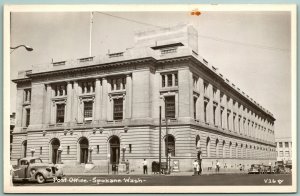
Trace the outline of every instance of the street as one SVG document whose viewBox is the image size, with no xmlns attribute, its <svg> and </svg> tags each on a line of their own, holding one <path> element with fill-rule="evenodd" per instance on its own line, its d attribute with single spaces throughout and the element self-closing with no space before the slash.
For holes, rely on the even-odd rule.
<svg viewBox="0 0 300 196">
<path fill-rule="evenodd" d="M 292 185 L 292 175 L 286 174 L 210 174 L 212 175 L 191 176 L 187 176 L 171 175 L 167 176 L 163 175 L 159 176 L 160 175 L 94 175 L 66 176 L 61 179 L 54 179 L 54 182 L 48 182 L 44 184 L 39 184 L 35 182 L 15 182 L 14 185 L 17 186 L 195 186 L 199 185 L 206 186 L 219 186 L 223 185 L 246 186 L 269 186 Z"/>
</svg>

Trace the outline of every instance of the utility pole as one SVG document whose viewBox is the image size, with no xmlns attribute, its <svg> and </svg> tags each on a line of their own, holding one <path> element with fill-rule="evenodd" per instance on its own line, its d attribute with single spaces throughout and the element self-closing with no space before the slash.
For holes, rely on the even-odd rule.
<svg viewBox="0 0 300 196">
<path fill-rule="evenodd" d="M 89 57 L 93 56 L 92 55 L 92 35 L 93 21 L 93 12 L 91 12 L 90 15 L 90 30 L 89 34 L 90 32 L 89 41 Z"/>
<path fill-rule="evenodd" d="M 166 143 L 165 141 L 166 145 L 166 148 L 165 146 L 166 150 L 166 171 L 168 172 L 169 165 L 168 164 L 168 155 L 169 151 L 168 140 L 168 120 L 167 116 L 165 116 L 166 126 Z"/>
<path fill-rule="evenodd" d="M 159 108 L 159 175 L 161 175 L 161 105 Z"/>
</svg>

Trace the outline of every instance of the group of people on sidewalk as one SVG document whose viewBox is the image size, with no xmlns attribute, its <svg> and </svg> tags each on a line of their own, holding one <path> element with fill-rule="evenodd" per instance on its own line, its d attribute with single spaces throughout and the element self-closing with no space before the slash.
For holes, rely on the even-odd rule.
<svg viewBox="0 0 300 196">
<path fill-rule="evenodd" d="M 194 174 L 192 175 L 201 175 L 202 171 L 202 152 L 200 151 L 198 151 L 197 156 L 197 160 L 194 160 L 193 164 L 193 168 Z M 218 174 L 220 170 L 220 164 L 218 160 L 216 160 L 215 170 Z"/>
</svg>

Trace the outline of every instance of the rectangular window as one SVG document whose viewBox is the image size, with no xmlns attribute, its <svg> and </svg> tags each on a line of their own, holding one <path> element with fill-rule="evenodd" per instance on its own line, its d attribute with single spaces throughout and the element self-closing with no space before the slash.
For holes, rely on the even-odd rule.
<svg viewBox="0 0 300 196">
<path fill-rule="evenodd" d="M 289 147 L 289 143 L 287 142 L 285 142 L 285 148 L 288 148 Z"/>
<path fill-rule="evenodd" d="M 204 103 L 204 121 L 207 122 L 208 122 L 207 119 L 207 111 L 208 103 L 206 100 Z"/>
<path fill-rule="evenodd" d="M 168 74 L 167 77 L 167 83 L 168 87 L 172 86 L 172 74 Z"/>
<path fill-rule="evenodd" d="M 221 129 L 223 126 L 223 113 L 224 109 L 222 108 L 221 107 L 220 114 L 220 121 Z"/>
<path fill-rule="evenodd" d="M 113 116 L 114 120 L 122 120 L 123 118 L 123 98 L 119 98 L 121 99 L 114 99 L 114 105 Z"/>
<path fill-rule="evenodd" d="M 235 133 L 235 129 L 237 128 L 235 128 L 236 114 L 234 112 L 233 117 L 233 130 Z"/>
<path fill-rule="evenodd" d="M 197 99 L 198 98 L 194 97 L 194 119 L 196 119 L 197 115 L 196 117 L 197 110 L 197 106 L 196 108 L 197 104 Z"/>
<path fill-rule="evenodd" d="M 218 107 L 214 105 L 213 108 L 213 122 L 216 126 L 216 108 Z"/>
<path fill-rule="evenodd" d="M 97 146 L 97 154 L 99 154 L 100 150 L 100 146 L 98 144 Z"/>
<path fill-rule="evenodd" d="M 165 97 L 165 114 L 166 118 L 175 118 L 175 96 L 169 96 Z"/>
<path fill-rule="evenodd" d="M 283 147 L 283 143 L 281 142 L 279 142 L 279 147 L 282 148 Z"/>
<path fill-rule="evenodd" d="M 177 73 L 173 74 L 175 75 L 175 86 L 178 86 L 178 77 Z"/>
<path fill-rule="evenodd" d="M 42 147 L 40 147 L 40 155 L 42 155 Z"/>
<path fill-rule="evenodd" d="M 70 146 L 67 146 L 67 154 L 71 153 L 70 152 Z"/>
<path fill-rule="evenodd" d="M 283 157 L 283 151 L 279 151 L 279 157 Z"/>
<path fill-rule="evenodd" d="M 204 82 L 204 94 L 208 96 L 209 96 L 208 87 L 208 83 L 206 82 Z"/>
<path fill-rule="evenodd" d="M 30 123 L 30 109 L 26 109 L 26 122 L 25 126 L 28 127 Z"/>
<path fill-rule="evenodd" d="M 165 87 L 165 75 L 161 75 L 162 79 L 162 87 Z"/>
<path fill-rule="evenodd" d="M 227 128 L 229 131 L 229 121 L 230 123 L 229 119 L 230 115 L 230 111 L 228 109 L 227 114 Z"/>
<path fill-rule="evenodd" d="M 25 98 L 24 96 L 25 99 L 23 99 L 27 102 L 30 102 L 31 100 L 31 89 L 28 89 L 24 90 L 25 96 L 24 94 Z"/>
<path fill-rule="evenodd" d="M 285 151 L 285 157 L 290 157 L 290 155 L 289 151 Z"/>
<path fill-rule="evenodd" d="M 93 102 L 91 101 L 87 101 L 89 102 L 84 102 L 84 118 L 92 118 L 93 114 Z"/>
<path fill-rule="evenodd" d="M 65 108 L 65 104 L 57 104 L 57 112 L 56 123 L 62 123 L 64 122 Z"/>
</svg>

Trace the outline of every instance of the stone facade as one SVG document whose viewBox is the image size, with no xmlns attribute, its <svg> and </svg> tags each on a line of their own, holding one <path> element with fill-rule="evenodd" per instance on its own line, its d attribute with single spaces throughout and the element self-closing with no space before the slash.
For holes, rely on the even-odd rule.
<svg viewBox="0 0 300 196">
<path fill-rule="evenodd" d="M 233 168 L 240 164 L 268 162 L 276 160 L 274 129 L 275 117 L 234 85 L 198 54 L 198 45 L 197 32 L 191 25 L 180 25 L 173 28 L 154 31 L 138 33 L 136 37 L 135 47 L 122 52 L 68 61 L 55 62 L 51 64 L 42 66 L 33 66 L 32 70 L 20 72 L 18 79 L 13 80 L 17 85 L 17 97 L 16 126 L 13 132 L 12 157 L 13 162 L 21 157 L 34 155 L 39 156 L 45 161 L 58 162 L 58 151 L 61 152 L 61 161 L 66 165 L 77 165 L 92 162 L 104 171 L 113 164 L 122 162 L 124 152 L 124 158 L 129 160 L 132 169 L 138 170 L 142 168 L 142 161 L 146 157 L 151 172 L 151 161 L 158 161 L 159 151 L 159 108 L 162 107 L 162 160 L 166 160 L 165 145 L 167 132 L 172 166 L 174 160 L 179 161 L 179 171 L 190 171 L 198 150 L 203 152 L 203 161 L 204 167 L 211 167 L 218 158 L 222 167 Z"/>
<path fill-rule="evenodd" d="M 283 161 L 285 163 L 292 160 L 292 139 L 287 137 L 283 137 L 281 138 L 277 138 L 275 139 L 276 143 L 277 161 Z"/>
</svg>

